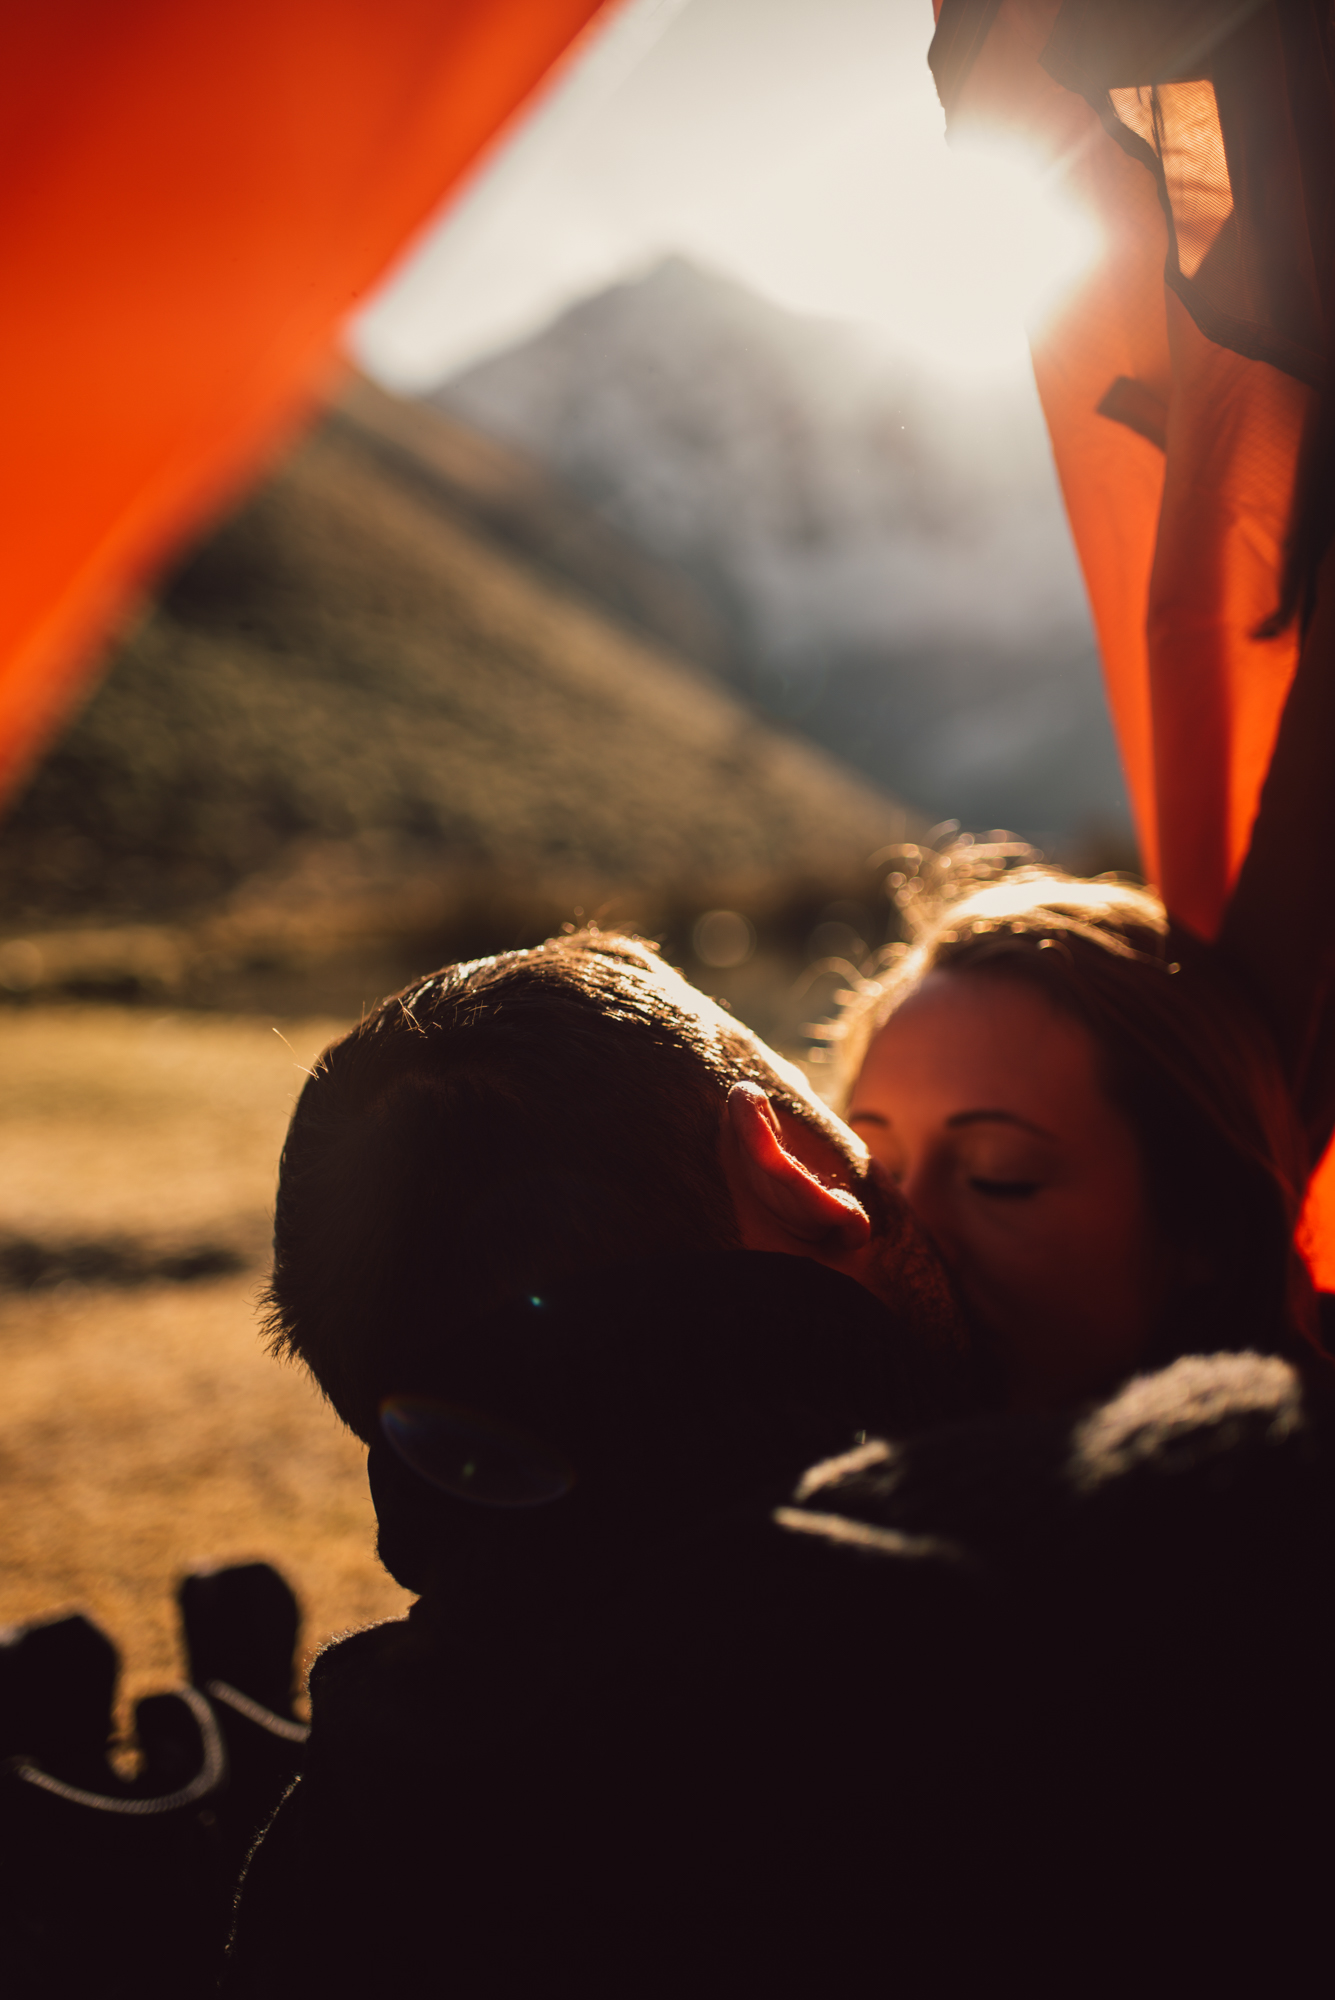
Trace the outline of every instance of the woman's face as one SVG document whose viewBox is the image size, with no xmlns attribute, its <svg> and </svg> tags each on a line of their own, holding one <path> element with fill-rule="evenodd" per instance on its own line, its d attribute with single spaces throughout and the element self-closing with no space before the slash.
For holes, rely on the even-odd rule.
<svg viewBox="0 0 1335 2000">
<path fill-rule="evenodd" d="M 874 1038 L 854 1090 L 847 1119 L 894 1178 L 938 1245 L 974 1326 L 1001 1365 L 1014 1407 L 1052 1407 L 1098 1393 L 1132 1371 L 1146 1349 L 1165 1294 L 1162 1252 L 1149 1211 L 1138 1145 L 1126 1118 L 1105 1095 L 1091 1033 L 1025 981 L 999 973 L 930 973 Z"/>
</svg>

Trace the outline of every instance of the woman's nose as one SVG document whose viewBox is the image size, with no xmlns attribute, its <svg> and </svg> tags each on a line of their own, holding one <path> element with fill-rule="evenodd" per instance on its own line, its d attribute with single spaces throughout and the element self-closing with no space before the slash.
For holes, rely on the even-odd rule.
<svg viewBox="0 0 1335 2000">
<path fill-rule="evenodd" d="M 900 1190 L 918 1220 L 932 1240 L 943 1261 L 950 1265 L 957 1261 L 958 1251 L 949 1183 L 927 1156 L 911 1163 L 900 1181 Z"/>
</svg>

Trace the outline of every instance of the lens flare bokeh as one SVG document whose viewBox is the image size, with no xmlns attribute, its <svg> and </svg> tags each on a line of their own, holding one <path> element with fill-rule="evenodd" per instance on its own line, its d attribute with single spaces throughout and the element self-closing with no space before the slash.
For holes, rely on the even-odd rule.
<svg viewBox="0 0 1335 2000">
<path fill-rule="evenodd" d="M 565 1496 L 574 1484 L 574 1469 L 552 1448 L 489 1416 L 429 1396 L 404 1394 L 388 1397 L 381 1406 L 381 1424 L 385 1437 L 399 1458 L 428 1483 L 456 1498 L 486 1507 L 520 1509 L 545 1506 Z"/>
</svg>

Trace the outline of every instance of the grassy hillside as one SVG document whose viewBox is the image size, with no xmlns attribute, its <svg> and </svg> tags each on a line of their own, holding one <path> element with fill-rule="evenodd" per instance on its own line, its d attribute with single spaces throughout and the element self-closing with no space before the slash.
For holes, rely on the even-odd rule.
<svg viewBox="0 0 1335 2000">
<path fill-rule="evenodd" d="M 905 829 L 903 812 L 833 760 L 766 725 L 695 668 L 596 608 L 586 591 L 506 543 L 465 473 L 447 480 L 367 428 L 364 398 L 360 422 L 336 417 L 171 579 L 76 723 L 37 773 L 0 835 L 0 892 L 9 947 L 0 946 L 0 979 L 13 989 L 139 990 L 244 999 L 238 980 L 278 967 L 369 951 L 387 979 L 433 958 L 527 940 L 583 908 L 670 934 L 686 956 L 695 916 L 723 903 L 789 932 L 809 929 L 832 898 L 857 895 L 864 857 Z"/>
</svg>

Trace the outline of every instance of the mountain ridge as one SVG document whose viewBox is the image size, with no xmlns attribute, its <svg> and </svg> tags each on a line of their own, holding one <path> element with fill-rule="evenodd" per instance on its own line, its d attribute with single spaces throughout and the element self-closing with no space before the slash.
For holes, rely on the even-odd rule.
<svg viewBox="0 0 1335 2000">
<path fill-rule="evenodd" d="M 886 355 L 857 330 L 788 313 L 721 276 L 673 257 L 568 309 L 537 335 L 468 368 L 428 400 L 539 461 L 624 538 L 685 575 L 732 641 L 717 670 L 744 694 L 933 816 L 1068 835 L 1090 820 L 1127 824 L 1126 807 L 1084 598 L 1032 385 L 947 385 L 923 368 Z"/>
</svg>

